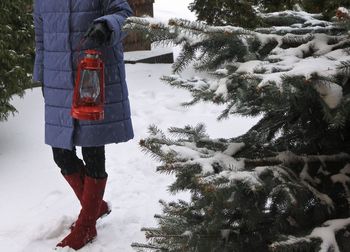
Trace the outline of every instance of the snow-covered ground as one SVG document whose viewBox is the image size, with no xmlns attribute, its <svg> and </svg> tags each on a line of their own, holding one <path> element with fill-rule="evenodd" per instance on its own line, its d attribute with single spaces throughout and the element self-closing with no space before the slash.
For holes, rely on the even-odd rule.
<svg viewBox="0 0 350 252">
<path fill-rule="evenodd" d="M 144 234 L 140 231 L 140 227 L 156 225 L 152 215 L 160 212 L 159 199 L 169 200 L 187 195 L 169 195 L 166 188 L 173 180 L 172 176 L 161 175 L 155 172 L 157 163 L 141 151 L 138 145 L 139 140 L 147 136 L 147 127 L 151 124 L 155 124 L 164 130 L 171 126 L 181 126 L 202 122 L 206 123 L 209 135 L 214 138 L 235 136 L 245 132 L 255 120 L 240 118 L 234 118 L 218 123 L 216 119 L 223 107 L 207 104 L 201 104 L 188 108 L 181 107 L 180 103 L 191 99 L 187 92 L 169 87 L 159 80 L 160 76 L 171 73 L 171 65 L 163 64 L 154 65 L 137 64 L 127 66 L 127 75 L 135 134 L 135 138 L 127 143 L 110 145 L 106 147 L 107 167 L 109 179 L 104 198 L 112 203 L 112 213 L 107 217 L 98 221 L 97 227 L 99 235 L 95 242 L 84 247 L 81 251 L 106 252 L 125 252 L 132 251 L 130 243 L 145 241 Z M 45 252 L 53 250 L 55 246 L 69 231 L 69 226 L 78 215 L 80 207 L 73 193 L 60 174 L 53 161 L 50 147 L 44 144 L 43 101 L 40 88 L 27 91 L 23 99 L 14 96 L 13 103 L 20 112 L 14 117 L 10 117 L 8 121 L 0 123 L 0 251 L 13 252 Z M 161 18 L 172 16 L 193 18 L 187 9 L 189 0 L 155 0 L 155 16 Z M 60 251 L 69 251 L 67 248 Z"/>
</svg>

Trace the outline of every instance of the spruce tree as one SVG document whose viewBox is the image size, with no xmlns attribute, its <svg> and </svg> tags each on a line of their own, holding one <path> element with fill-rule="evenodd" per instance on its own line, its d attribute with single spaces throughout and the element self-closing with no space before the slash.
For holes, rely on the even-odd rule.
<svg viewBox="0 0 350 252">
<path fill-rule="evenodd" d="M 6 120 L 8 116 L 16 111 L 15 107 L 11 103 L 11 97 L 16 94 L 22 96 L 25 89 L 31 86 L 31 76 L 33 61 L 33 56 L 34 52 L 33 48 L 34 44 L 33 39 L 33 24 L 31 12 L 31 0 L 12 0 L 10 1 L 1 1 L 0 6 L 0 13 L 1 17 L 0 22 L 0 66 L 0 121 Z"/>
<path fill-rule="evenodd" d="M 168 188 L 172 192 L 187 191 L 191 193 L 191 201 L 161 202 L 164 212 L 155 216 L 159 225 L 154 228 L 144 228 L 148 244 L 133 243 L 133 247 L 138 251 L 240 252 L 265 251 L 281 252 L 304 251 L 350 251 L 347 235 L 350 230 L 350 78 L 350 58 L 349 21 L 347 10 L 341 7 L 338 21 L 328 21 L 320 14 L 312 14 L 302 11 L 287 11 L 271 13 L 259 13 L 262 21 L 271 26 L 252 29 L 233 26 L 211 26 L 204 23 L 172 18 L 167 24 L 153 19 L 129 18 L 126 29 L 143 31 L 152 42 L 180 44 L 183 49 L 173 66 L 174 75 L 162 77 L 164 81 L 174 87 L 188 90 L 193 97 L 185 106 L 201 102 L 208 102 L 227 105 L 217 119 L 223 119 L 232 115 L 261 116 L 260 120 L 244 135 L 229 139 L 213 139 L 208 136 L 203 125 L 170 128 L 168 135 L 155 126 L 150 126 L 150 136 L 140 142 L 142 149 L 161 162 L 158 172 L 175 174 L 177 180 Z M 191 79 L 183 78 L 180 73 L 191 64 L 197 71 Z"/>
</svg>

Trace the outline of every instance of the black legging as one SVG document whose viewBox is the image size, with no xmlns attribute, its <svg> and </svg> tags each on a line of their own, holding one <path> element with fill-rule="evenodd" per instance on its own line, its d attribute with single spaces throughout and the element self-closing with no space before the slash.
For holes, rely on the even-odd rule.
<svg viewBox="0 0 350 252">
<path fill-rule="evenodd" d="M 70 150 L 58 148 L 52 148 L 53 152 L 53 157 L 55 162 L 60 169 L 63 175 L 67 175 L 75 173 L 80 171 L 80 169 L 84 168 L 84 163 L 85 161 L 85 171 L 87 176 L 94 178 L 106 178 L 107 174 L 105 170 L 105 150 L 103 145 L 98 147 L 82 147 L 82 152 L 84 162 L 77 157 L 76 153 L 76 149 Z"/>
</svg>

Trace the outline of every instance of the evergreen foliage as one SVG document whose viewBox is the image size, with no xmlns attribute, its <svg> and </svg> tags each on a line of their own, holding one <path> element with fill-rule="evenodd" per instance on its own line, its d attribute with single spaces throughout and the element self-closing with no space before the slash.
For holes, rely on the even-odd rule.
<svg viewBox="0 0 350 252">
<path fill-rule="evenodd" d="M 205 21 L 211 25 L 228 25 L 226 24 L 237 25 L 244 24 L 245 27 L 253 27 L 257 25 L 258 19 L 256 13 L 251 3 L 257 1 L 245 0 L 244 1 L 238 0 L 196 0 L 190 4 L 189 8 L 191 11 L 196 13 L 198 20 Z M 241 14 L 244 13 L 244 15 Z"/>
<path fill-rule="evenodd" d="M 196 13 L 198 20 L 203 21 L 210 25 L 232 25 L 246 27 L 266 26 L 270 24 L 263 22 L 259 15 L 262 12 L 275 12 L 283 10 L 290 10 L 299 6 L 311 13 L 323 13 L 323 18 L 329 20 L 334 16 L 336 9 L 340 6 L 350 7 L 350 0 L 342 1 L 338 0 L 274 0 L 201 0 L 194 0 L 188 8 L 195 13 Z"/>
<path fill-rule="evenodd" d="M 182 52 L 173 66 L 174 74 L 162 79 L 174 87 L 186 89 L 192 94 L 193 100 L 184 105 L 190 105 L 199 102 L 209 102 L 226 105 L 226 109 L 219 116 L 219 120 L 234 114 L 246 116 L 260 116 L 261 120 L 244 135 L 230 139 L 212 139 L 206 134 L 204 125 L 190 126 L 169 129 L 170 135 L 154 126 L 150 126 L 150 136 L 140 142 L 142 149 L 161 162 L 158 171 L 175 174 L 176 180 L 169 188 L 171 192 L 186 191 L 191 192 L 191 201 L 163 202 L 163 214 L 155 216 L 158 221 L 158 228 L 144 228 L 149 244 L 134 243 L 133 247 L 140 251 L 193 251 L 205 252 L 276 251 L 280 252 L 299 251 L 350 251 L 344 242 L 350 223 L 349 213 L 350 209 L 350 88 L 350 44 L 347 19 L 337 22 L 325 21 L 322 15 L 298 11 L 285 11 L 276 13 L 259 14 L 262 22 L 271 26 L 249 29 L 233 26 L 211 26 L 204 23 L 173 19 L 166 24 L 149 18 L 130 18 L 125 28 L 144 32 L 152 42 L 182 45 Z M 198 73 L 190 79 L 183 78 L 180 72 L 192 64 Z"/>
<path fill-rule="evenodd" d="M 11 1 L 1 1 L 0 6 L 0 13 L 1 17 L 0 22 L 0 66 L 0 121 L 7 119 L 8 115 L 15 112 L 16 110 L 10 102 L 12 96 L 16 94 L 23 95 L 23 92 L 26 88 L 31 87 L 31 74 L 32 70 L 34 49 L 33 34 L 33 28 L 31 10 L 31 0 L 13 0 Z"/>
<path fill-rule="evenodd" d="M 350 7 L 350 1 L 348 0 L 302 0 L 302 4 L 305 9 L 311 12 L 316 13 L 323 13 L 326 19 L 328 19 L 328 20 L 333 17 L 335 12 L 337 8 L 341 6 Z"/>
</svg>

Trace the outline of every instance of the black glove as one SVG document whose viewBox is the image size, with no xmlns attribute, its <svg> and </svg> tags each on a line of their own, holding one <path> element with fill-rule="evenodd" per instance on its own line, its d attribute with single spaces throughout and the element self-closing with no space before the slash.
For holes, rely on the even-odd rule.
<svg viewBox="0 0 350 252">
<path fill-rule="evenodd" d="M 96 42 L 101 45 L 108 41 L 110 39 L 111 33 L 105 22 L 98 22 L 92 24 L 87 31 L 84 36 L 85 38 L 89 38 L 95 42 Z"/>
<path fill-rule="evenodd" d="M 42 96 L 45 97 L 44 94 L 44 84 L 42 82 L 38 82 L 39 85 L 41 86 Z"/>
</svg>

